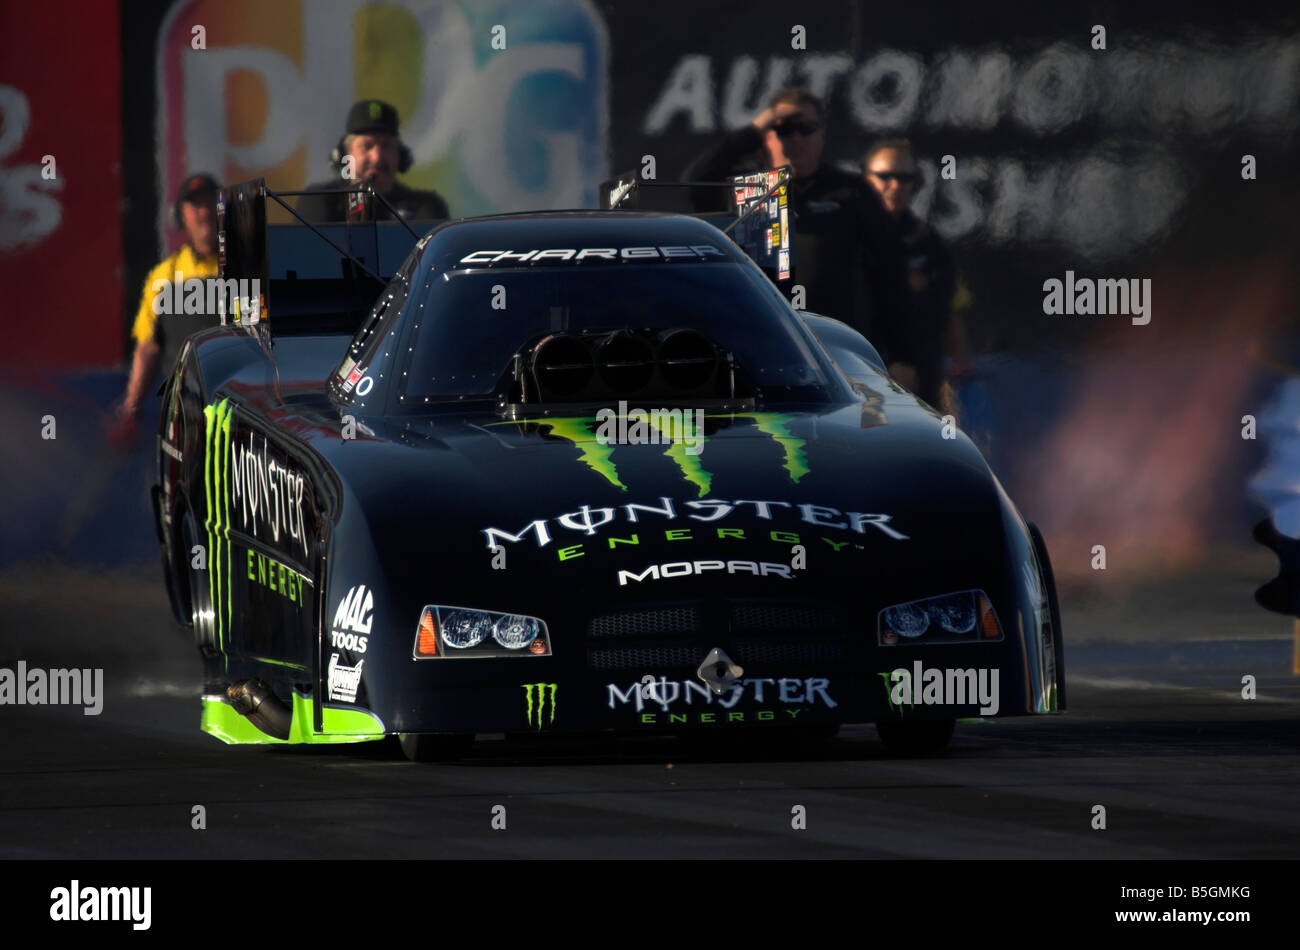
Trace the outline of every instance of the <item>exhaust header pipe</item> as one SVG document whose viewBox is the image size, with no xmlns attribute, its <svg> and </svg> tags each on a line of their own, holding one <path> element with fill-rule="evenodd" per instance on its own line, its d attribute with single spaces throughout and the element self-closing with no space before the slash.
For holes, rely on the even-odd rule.
<svg viewBox="0 0 1300 950">
<path fill-rule="evenodd" d="M 259 679 L 252 679 L 227 688 L 227 699 L 235 710 L 245 717 L 264 733 L 282 740 L 289 740 L 292 717 L 292 710 L 279 700 L 269 686 Z"/>
</svg>

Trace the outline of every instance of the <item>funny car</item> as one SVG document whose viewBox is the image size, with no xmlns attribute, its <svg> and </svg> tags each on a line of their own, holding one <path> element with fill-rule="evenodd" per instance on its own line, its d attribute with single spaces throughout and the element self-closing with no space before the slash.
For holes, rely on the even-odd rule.
<svg viewBox="0 0 1300 950">
<path fill-rule="evenodd" d="M 266 225 L 267 186 L 256 181 L 222 193 L 222 276 L 232 300 L 227 324 L 192 336 L 165 387 L 153 505 L 175 619 L 190 628 L 204 664 L 201 728 L 227 743 L 340 743 L 395 737 L 412 760 L 456 758 L 484 733 L 825 734 L 846 723 L 874 723 L 888 749 L 919 753 L 944 747 L 957 719 L 1053 714 L 1066 705 L 1060 619 L 1046 547 L 958 426 L 893 382 L 867 339 L 834 318 L 797 312 L 755 262 L 714 223 L 695 216 L 624 210 L 521 213 L 444 221 L 421 236 L 404 222 L 351 226 Z"/>
</svg>

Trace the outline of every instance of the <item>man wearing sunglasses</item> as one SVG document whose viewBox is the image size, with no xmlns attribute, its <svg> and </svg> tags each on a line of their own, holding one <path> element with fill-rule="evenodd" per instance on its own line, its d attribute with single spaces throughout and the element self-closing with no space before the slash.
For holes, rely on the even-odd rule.
<svg viewBox="0 0 1300 950">
<path fill-rule="evenodd" d="M 789 284 L 805 287 L 805 309 L 842 320 L 866 335 L 881 353 L 895 378 L 905 386 L 915 383 L 913 330 L 902 247 L 894 224 L 873 191 L 858 177 L 822 161 L 826 137 L 823 103 L 805 89 L 794 87 L 779 91 L 751 123 L 714 144 L 690 164 L 683 175 L 684 180 L 717 181 L 730 176 L 789 164 L 793 177 L 788 194 L 794 218 L 792 229 L 793 273 Z M 705 211 L 702 189 L 696 207 Z"/>
<path fill-rule="evenodd" d="M 964 325 L 955 311 L 969 303 L 969 293 L 959 283 L 952 256 L 942 239 L 910 210 L 918 176 L 910 142 L 903 138 L 880 140 L 867 151 L 864 163 L 866 180 L 879 195 L 886 210 L 897 222 L 906 253 L 908 277 L 916 323 L 917 395 L 936 407 L 948 412 L 951 404 L 950 388 L 944 384 L 943 363 L 945 347 L 953 352 L 959 364 L 964 358 L 965 342 Z"/>
</svg>

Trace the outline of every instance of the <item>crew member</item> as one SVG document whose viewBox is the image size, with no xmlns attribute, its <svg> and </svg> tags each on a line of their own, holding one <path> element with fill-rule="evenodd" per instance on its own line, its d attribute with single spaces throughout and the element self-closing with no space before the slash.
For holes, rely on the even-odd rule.
<svg viewBox="0 0 1300 950">
<path fill-rule="evenodd" d="M 906 385 L 914 381 L 912 323 L 901 245 L 894 225 L 874 193 L 856 176 L 823 162 L 826 134 L 823 103 L 804 88 L 792 87 L 779 91 L 752 122 L 717 142 L 688 166 L 683 176 L 685 180 L 716 181 L 733 175 L 790 165 L 792 177 L 788 192 L 793 219 L 792 230 L 793 271 L 790 284 L 804 286 L 806 310 L 841 319 L 872 340 L 897 380 Z"/>
<path fill-rule="evenodd" d="M 866 178 L 880 196 L 885 209 L 896 221 L 906 252 L 909 284 L 916 323 L 917 395 L 933 405 L 946 411 L 951 407 L 951 390 L 945 385 L 943 365 L 946 350 L 954 355 L 955 362 L 959 367 L 965 356 L 965 327 L 956 311 L 969 303 L 969 293 L 960 285 L 952 255 L 943 240 L 910 210 L 918 175 L 910 142 L 903 137 L 878 141 L 867 151 L 864 164 Z"/>
<path fill-rule="evenodd" d="M 410 151 L 400 139 L 398 113 L 392 105 L 378 100 L 363 100 L 354 104 L 349 111 L 343 136 L 331 154 L 331 164 L 336 172 L 336 178 L 308 186 L 308 191 L 340 191 L 359 182 L 369 182 L 404 219 L 445 219 L 451 216 L 447 204 L 437 192 L 411 189 L 400 183 L 395 176 L 409 169 L 412 159 Z M 297 211 L 312 224 L 348 221 L 348 195 L 340 194 L 302 195 Z M 382 202 L 375 200 L 372 207 L 375 218 L 381 220 L 390 216 Z"/>
<path fill-rule="evenodd" d="M 155 386 L 159 368 L 170 371 L 186 338 L 199 330 L 220 324 L 219 313 L 182 314 L 172 305 L 178 295 L 173 292 L 173 284 L 178 283 L 183 292 L 185 280 L 215 278 L 218 274 L 216 197 L 220 186 L 212 176 L 202 173 L 189 175 L 182 183 L 170 213 L 172 226 L 185 232 L 185 242 L 177 251 L 163 259 L 148 275 L 132 330 L 136 344 L 125 396 L 117 411 L 119 425 L 128 426 L 133 422 L 146 395 Z M 167 294 L 162 306 L 155 306 L 160 294 Z"/>
</svg>

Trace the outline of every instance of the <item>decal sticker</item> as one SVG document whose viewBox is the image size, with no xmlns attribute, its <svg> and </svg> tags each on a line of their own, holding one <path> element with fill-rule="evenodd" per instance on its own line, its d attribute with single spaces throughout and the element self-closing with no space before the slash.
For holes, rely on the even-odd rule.
<svg viewBox="0 0 1300 950">
<path fill-rule="evenodd" d="M 693 561 L 672 562 L 659 565 L 651 565 L 640 572 L 621 570 L 617 574 L 619 586 L 626 586 L 629 582 L 668 579 L 705 574 L 710 571 L 724 571 L 729 574 L 746 573 L 758 576 L 775 576 L 787 579 L 794 579 L 790 564 L 736 560 L 727 561 L 715 560 L 697 560 Z"/>
<path fill-rule="evenodd" d="M 274 559 L 249 549 L 246 553 L 246 575 L 248 580 L 263 586 L 300 606 L 304 604 L 303 584 L 311 585 L 311 581 L 298 572 Z"/>
<path fill-rule="evenodd" d="M 701 260 L 715 257 L 726 260 L 728 256 L 724 250 L 712 245 L 690 245 L 690 246 L 603 248 L 534 249 L 525 251 L 505 250 L 482 250 L 471 252 L 460 259 L 459 263 L 463 265 L 509 264 L 546 261 L 575 263 L 590 259 L 611 260 Z"/>
<path fill-rule="evenodd" d="M 233 569 L 232 528 L 288 556 L 308 558 L 307 529 L 315 520 L 315 506 L 308 482 L 268 440 L 249 431 L 231 432 L 237 428 L 233 404 L 227 398 L 204 407 L 205 434 L 203 472 L 205 511 L 204 527 L 208 541 L 208 577 L 217 649 L 224 652 L 231 638 Z M 280 585 L 280 562 L 268 559 L 264 582 L 256 560 L 239 569 L 252 569 L 248 577 L 288 597 L 291 591 L 302 605 L 300 582 L 311 584 L 311 577 L 296 572 L 291 582 L 287 564 L 284 585 Z"/>
<path fill-rule="evenodd" d="M 282 535 L 292 540 L 305 558 L 307 554 L 307 541 L 302 511 L 305 477 L 284 464 L 271 452 L 267 438 L 262 436 L 260 448 L 256 444 L 256 436 L 250 431 L 245 445 L 242 438 L 235 446 L 231 462 L 231 494 L 232 508 L 239 513 L 239 528 L 255 538 L 280 544 Z"/>
<path fill-rule="evenodd" d="M 539 420 L 501 422 L 493 425 L 536 426 L 549 429 L 551 434 L 574 443 L 580 450 L 579 460 L 615 487 L 627 492 L 628 486 L 621 481 L 612 458 L 616 448 L 612 441 L 617 435 L 612 417 L 599 414 L 595 417 L 564 417 Z M 631 419 L 633 426 L 652 425 L 663 435 L 662 442 L 671 444 L 664 454 L 677 464 L 683 478 L 697 487 L 697 497 L 703 498 L 708 492 L 713 477 L 704 467 L 700 457 L 708 438 L 703 432 L 687 433 L 680 417 L 674 427 L 671 413 L 666 419 L 661 415 L 644 419 Z M 804 451 L 806 441 L 792 435 L 788 428 L 792 417 L 787 413 L 729 413 L 703 416 L 708 419 L 747 420 L 783 448 L 784 467 L 792 484 L 796 484 L 810 471 Z"/>
<path fill-rule="evenodd" d="M 350 392 L 364 375 L 366 371 L 366 367 L 362 367 L 350 356 L 345 359 L 338 372 L 338 378 L 341 384 L 342 391 L 346 393 Z"/>
<path fill-rule="evenodd" d="M 213 605 L 215 633 L 218 651 L 224 649 L 231 613 L 230 579 L 231 573 L 229 480 L 226 475 L 230 444 L 230 419 L 232 408 L 227 398 L 204 409 L 206 439 L 205 443 L 204 476 L 206 511 L 205 527 L 208 536 L 209 602 Z"/>
<path fill-rule="evenodd" d="M 359 686 L 364 660 L 351 667 L 339 664 L 340 655 L 334 652 L 331 656 L 328 666 L 328 688 L 330 700 L 354 703 Z"/>
<path fill-rule="evenodd" d="M 338 604 L 334 614 L 331 632 L 331 645 L 333 649 L 361 653 L 366 652 L 373 619 L 372 611 L 374 600 L 372 592 L 364 585 L 351 587 Z"/>
<path fill-rule="evenodd" d="M 892 526 L 892 516 L 884 513 L 843 512 L 833 507 L 787 501 L 696 499 L 682 503 L 687 510 L 680 515 L 695 522 L 711 523 L 727 518 L 743 506 L 753 505 L 753 515 L 760 520 L 788 519 L 797 511 L 802 522 L 816 526 L 867 534 L 867 528 L 874 528 L 892 540 L 903 541 L 910 537 Z M 615 523 L 637 525 L 628 538 L 612 537 L 607 540 L 611 550 L 617 543 L 636 544 L 640 542 L 635 532 L 644 529 L 643 515 L 656 515 L 668 521 L 678 520 L 679 512 L 672 498 L 662 495 L 658 505 L 630 503 L 613 508 L 583 505 L 578 510 L 562 514 L 553 519 L 536 519 L 514 533 L 495 527 L 482 529 L 489 549 L 496 551 L 502 541 L 518 543 L 531 533 L 539 548 L 549 545 L 553 540 L 551 522 L 559 527 L 594 537 L 599 529 Z M 798 536 L 788 532 L 772 531 L 771 536 L 774 541 L 789 544 L 800 543 Z M 668 529 L 669 540 L 689 540 L 691 528 Z M 744 529 L 718 528 L 718 537 L 744 537 Z"/>
<path fill-rule="evenodd" d="M 538 730 L 542 728 L 543 723 L 554 724 L 556 705 L 556 696 L 558 685 L 553 683 L 535 683 L 522 685 L 525 695 L 527 721 L 529 726 Z"/>
<path fill-rule="evenodd" d="M 758 722 L 797 722 L 799 714 L 812 707 L 835 708 L 839 703 L 829 695 L 829 678 L 746 678 L 734 682 L 718 696 L 705 684 L 692 680 L 673 680 L 661 675 L 658 679 L 646 677 L 623 688 L 614 683 L 606 684 L 608 709 L 617 710 L 630 706 L 636 711 L 638 723 L 650 725 L 695 724 L 746 724 Z"/>
</svg>

